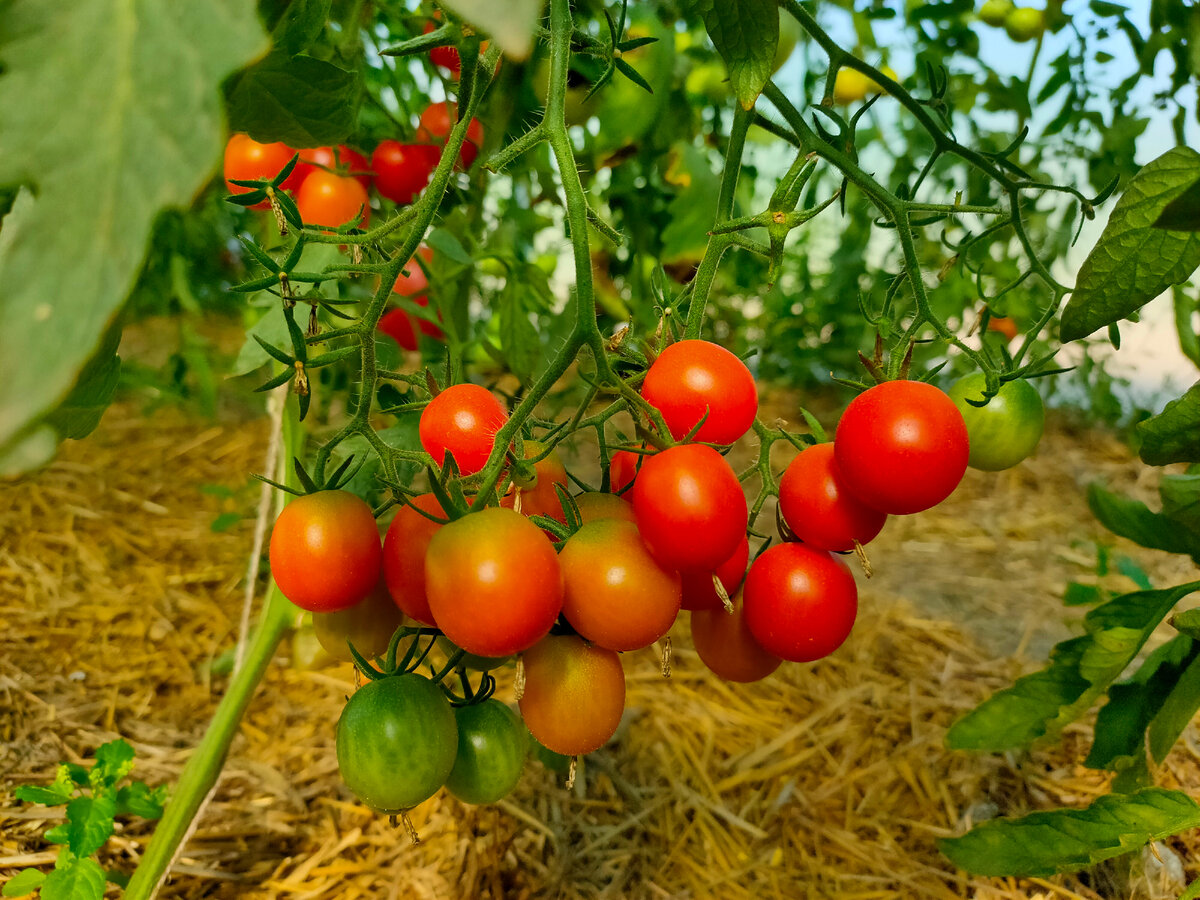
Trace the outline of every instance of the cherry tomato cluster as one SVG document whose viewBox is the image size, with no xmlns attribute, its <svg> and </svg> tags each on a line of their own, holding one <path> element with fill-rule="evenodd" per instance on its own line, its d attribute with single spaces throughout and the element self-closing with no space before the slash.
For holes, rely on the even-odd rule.
<svg viewBox="0 0 1200 900">
<path fill-rule="evenodd" d="M 454 384 L 436 392 L 421 412 L 418 440 L 432 461 L 430 492 L 405 496 L 382 539 L 367 503 L 342 490 L 323 490 L 295 499 L 278 518 L 269 549 L 276 582 L 286 597 L 313 613 L 319 638 L 343 658 L 394 657 L 400 619 L 411 622 L 403 632 L 440 640 L 452 659 L 443 675 L 427 679 L 408 664 L 384 670 L 351 698 L 338 728 L 338 754 L 348 784 L 369 806 L 389 812 L 410 807 L 444 785 L 467 802 L 488 802 L 513 788 L 525 755 L 525 728 L 543 749 L 566 757 L 592 752 L 614 735 L 624 710 L 625 683 L 620 654 L 646 648 L 665 638 L 682 610 L 688 610 L 694 645 L 703 663 L 722 679 L 747 683 L 766 677 L 784 661 L 811 662 L 837 651 L 853 628 L 858 606 L 856 579 L 840 554 L 858 551 L 880 533 L 889 515 L 909 515 L 939 504 L 956 488 L 976 448 L 991 467 L 1033 450 L 1028 440 L 987 457 L 988 433 L 1001 430 L 1010 388 L 1033 390 L 1017 381 L 982 408 L 982 375 L 955 387 L 956 399 L 921 381 L 892 381 L 867 389 L 848 405 L 832 442 L 809 445 L 788 465 L 778 483 L 781 543 L 766 542 L 752 561 L 747 496 L 723 452 L 756 426 L 758 402 L 754 376 L 737 356 L 710 341 L 683 340 L 666 347 L 648 367 L 633 402 L 644 441 L 612 452 L 605 489 L 571 494 L 570 477 L 554 447 L 530 437 L 516 439 L 497 457 L 497 437 L 510 420 L 506 406 L 482 385 Z M 497 701 L 469 690 L 468 668 L 485 673 L 519 655 L 523 673 L 519 718 Z M 471 494 L 493 458 L 502 466 L 493 502 Z M 465 688 L 459 700 L 438 682 L 453 669 Z M 983 437 L 973 448 L 964 413 Z"/>
</svg>

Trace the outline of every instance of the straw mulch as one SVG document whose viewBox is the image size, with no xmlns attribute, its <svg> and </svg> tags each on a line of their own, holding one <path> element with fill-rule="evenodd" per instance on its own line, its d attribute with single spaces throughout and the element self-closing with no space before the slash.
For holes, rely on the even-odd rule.
<svg viewBox="0 0 1200 900">
<path fill-rule="evenodd" d="M 439 795 L 413 812 L 420 845 L 356 803 L 338 781 L 332 730 L 353 678 L 346 665 L 307 672 L 291 666 L 285 643 L 250 709 L 211 805 L 161 896 L 179 898 L 718 897 L 979 898 L 1128 896 L 1130 889 L 1107 870 L 1049 881 L 973 879 L 954 871 L 935 849 L 935 837 L 958 833 L 977 817 L 1088 802 L 1106 789 L 1105 778 L 1080 766 L 1091 737 L 1087 724 L 1069 729 L 1064 744 L 1019 760 L 951 753 L 941 747 L 945 728 L 957 715 L 1034 664 L 1070 627 L 1058 597 L 1067 578 L 1088 579 L 1099 529 L 1087 517 L 1081 486 L 1096 476 L 1143 493 L 1154 487 L 1117 440 L 1054 423 L 1037 458 L 999 476 L 971 472 L 955 497 L 935 511 L 892 522 L 871 549 L 878 575 L 862 585 L 861 612 L 855 634 L 833 658 L 812 666 L 788 665 L 757 686 L 727 685 L 707 675 L 690 649 L 685 624 L 675 627 L 674 674 L 664 681 L 652 652 L 626 655 L 630 710 L 616 741 L 586 760 L 573 791 L 532 761 L 516 794 L 496 807 L 471 808 Z M 49 780 L 59 759 L 81 760 L 106 740 L 123 735 L 138 751 L 137 778 L 172 783 L 202 733 L 224 684 L 208 664 L 234 644 L 257 489 L 246 478 L 261 466 L 267 426 L 259 419 L 201 422 L 169 407 L 148 417 L 127 402 L 111 409 L 99 431 L 85 442 L 67 444 L 57 461 L 35 477 L 2 488 L 0 508 L 0 881 L 24 865 L 49 865 L 54 852 L 39 840 L 47 814 L 13 801 L 12 785 Z M 1200 793 L 1200 752 L 1193 732 L 1169 759 L 1159 781 Z M 106 864 L 131 868 L 150 831 L 135 820 L 119 831 Z M 1175 560 L 1121 545 L 1164 585 L 1184 574 Z M 1195 836 L 1161 847 L 1197 876 Z M 245 518 L 223 532 L 210 529 L 216 517 L 234 511 Z M 1137 896 L 1172 896 L 1169 884 L 1154 884 Z"/>
</svg>

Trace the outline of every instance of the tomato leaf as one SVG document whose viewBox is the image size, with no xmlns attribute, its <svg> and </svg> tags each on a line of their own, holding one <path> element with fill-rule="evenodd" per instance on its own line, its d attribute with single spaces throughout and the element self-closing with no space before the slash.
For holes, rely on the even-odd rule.
<svg viewBox="0 0 1200 900">
<path fill-rule="evenodd" d="M 1167 403 L 1161 413 L 1138 424 L 1136 430 L 1140 440 L 1139 455 L 1147 465 L 1161 466 L 1177 462 L 1200 462 L 1200 381 L 1180 397 Z"/>
<path fill-rule="evenodd" d="M 1142 168 L 1132 180 L 1117 204 L 1097 244 L 1081 266 L 1075 289 L 1061 317 L 1061 336 L 1064 341 L 1076 340 L 1128 316 L 1167 289 L 1186 280 L 1200 264 L 1200 234 L 1154 227 L 1166 208 L 1196 182 L 1200 164 L 1200 153 L 1185 147 L 1176 147 Z"/>
<path fill-rule="evenodd" d="M 1200 535 L 1163 513 L 1153 512 L 1142 502 L 1110 492 L 1096 483 L 1088 488 L 1088 505 L 1101 524 L 1116 535 L 1127 538 L 1144 547 L 1196 557 L 1200 557 Z"/>
<path fill-rule="evenodd" d="M 0 88 L 0 186 L 30 185 L 5 219 L 0 249 L 0 321 L 0 359 L 41 359 L 42 365 L 9 366 L 0 385 L 0 452 L 32 435 L 54 433 L 38 421 L 68 394 L 138 276 L 155 219 L 164 207 L 187 205 L 213 173 L 224 137 L 219 86 L 230 73 L 266 49 L 266 37 L 257 21 L 254 0 L 203 0 L 166 4 L 145 0 L 88 0 L 67 4 L 14 0 L 5 6 L 0 55 L 4 62 Z"/>
<path fill-rule="evenodd" d="M 91 433 L 98 425 L 114 394 L 120 378 L 121 359 L 117 352 L 122 330 L 114 326 L 109 328 L 100 347 L 83 368 L 74 387 L 65 399 L 45 420 L 64 439 L 82 439 Z"/>
<path fill-rule="evenodd" d="M 24 896 L 31 893 L 42 885 L 46 878 L 46 874 L 37 869 L 23 869 L 6 882 L 0 892 L 0 896 L 7 897 L 13 897 Z"/>
<path fill-rule="evenodd" d="M 349 137 L 357 127 L 358 113 L 362 98 L 362 85 L 360 75 L 319 59 L 274 52 L 260 62 L 246 69 L 230 80 L 227 103 L 231 130 L 249 133 L 254 139 L 264 142 L 281 141 L 295 147 L 312 147 L 339 143 Z"/>
<path fill-rule="evenodd" d="M 1181 194 L 1165 206 L 1162 212 L 1154 222 L 1153 227 L 1167 230 L 1196 232 L 1200 230 L 1200 180 L 1197 180 Z"/>
<path fill-rule="evenodd" d="M 779 14 L 776 0 L 694 0 L 692 6 L 701 16 L 711 40 L 724 61 L 737 98 L 745 109 L 751 109 L 772 73 L 779 36 Z"/>
<path fill-rule="evenodd" d="M 522 60 L 528 57 L 533 45 L 533 38 L 546 0 L 440 0 L 441 4 L 461 17 L 477 29 L 487 33 L 508 57 L 517 60 Z"/>
<path fill-rule="evenodd" d="M 304 51 L 320 37 L 329 16 L 332 0 L 290 0 L 272 29 L 276 46 L 292 56 Z"/>
<path fill-rule="evenodd" d="M 1105 795 L 1083 810 L 1064 809 L 1031 813 L 1021 818 L 992 820 L 979 825 L 961 837 L 938 840 L 939 849 L 958 867 L 979 876 L 1043 876 L 1080 869 L 1106 859 L 1126 854 L 1148 843 L 1200 825 L 1200 806 L 1183 792 L 1149 788 L 1130 795 Z"/>
<path fill-rule="evenodd" d="M 1200 640 L 1200 608 L 1193 608 L 1174 615 L 1168 623 L 1182 633 L 1196 639 Z"/>
<path fill-rule="evenodd" d="M 105 891 L 106 877 L 104 870 L 95 860 L 88 858 L 79 859 L 66 854 L 60 856 L 53 871 L 48 874 L 41 888 L 40 900 L 101 900 Z"/>
</svg>

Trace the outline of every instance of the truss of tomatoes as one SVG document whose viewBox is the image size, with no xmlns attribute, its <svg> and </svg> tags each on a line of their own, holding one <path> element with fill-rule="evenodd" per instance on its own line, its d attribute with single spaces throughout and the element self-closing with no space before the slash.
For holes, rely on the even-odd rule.
<svg viewBox="0 0 1200 900">
<path fill-rule="evenodd" d="M 525 756 L 525 729 L 548 751 L 568 757 L 595 751 L 615 734 L 624 708 L 625 681 L 619 654 L 648 647 L 666 636 L 682 610 L 689 611 L 693 643 L 703 663 L 722 679 L 748 683 L 770 675 L 783 661 L 812 662 L 837 651 L 853 628 L 858 606 L 856 579 L 840 554 L 860 549 L 880 533 L 888 516 L 913 514 L 939 504 L 956 488 L 968 464 L 969 436 L 960 408 L 940 389 L 918 381 L 887 382 L 864 391 L 845 410 L 833 441 L 808 446 L 785 468 L 778 485 L 782 541 L 750 557 L 747 501 L 738 477 L 715 445 L 732 445 L 754 425 L 758 404 L 755 382 L 747 366 L 730 351 L 706 341 L 684 340 L 667 347 L 647 370 L 641 388 L 647 426 L 665 429 L 673 443 L 659 450 L 631 446 L 612 456 L 607 490 L 569 496 L 567 472 L 552 446 L 524 439 L 522 466 L 509 447 L 510 487 L 500 504 L 452 517 L 446 490 L 414 496 L 396 512 L 381 545 L 373 511 L 359 498 L 338 489 L 312 493 L 288 504 L 276 523 L 269 547 L 278 588 L 329 631 L 328 617 L 348 616 L 342 632 L 368 653 L 383 653 L 399 612 L 416 626 L 405 664 L 397 666 L 394 636 L 388 665 L 377 671 L 357 657 L 373 680 L 351 697 L 338 727 L 338 758 L 348 786 L 371 807 L 391 813 L 417 804 L 444 785 L 467 802 L 490 802 L 513 788 Z M 482 386 L 457 383 L 437 393 L 424 409 L 419 426 L 420 443 L 446 475 L 472 476 L 485 468 L 509 414 L 498 399 Z M 455 666 L 464 695 L 419 674 L 410 663 L 423 635 L 443 637 L 465 654 L 460 663 L 485 672 L 520 654 L 525 676 L 519 719 L 487 694 L 487 674 L 474 694 L 465 668 Z M 383 635 L 373 642 L 362 621 L 377 615 Z M 367 602 L 380 612 L 352 615 Z"/>
</svg>

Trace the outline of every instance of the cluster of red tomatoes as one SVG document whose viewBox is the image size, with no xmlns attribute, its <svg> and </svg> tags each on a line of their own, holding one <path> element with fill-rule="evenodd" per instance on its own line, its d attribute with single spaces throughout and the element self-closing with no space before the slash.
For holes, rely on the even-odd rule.
<svg viewBox="0 0 1200 900">
<path fill-rule="evenodd" d="M 943 501 L 960 483 L 971 451 L 961 406 L 935 386 L 915 381 L 886 382 L 864 392 L 847 407 L 832 442 L 807 447 L 789 464 L 778 485 L 782 541 L 750 558 L 747 502 L 741 483 L 722 452 L 754 426 L 758 406 L 755 379 L 737 356 L 708 341 L 686 340 L 667 346 L 648 369 L 641 384 L 644 424 L 668 446 L 621 448 L 610 461 L 608 490 L 569 495 L 567 471 L 553 448 L 528 438 L 508 448 L 499 504 L 467 513 L 445 492 L 414 495 L 398 509 L 381 544 L 374 515 L 363 501 L 345 491 L 325 490 L 292 501 L 275 524 L 270 550 L 272 570 L 283 595 L 314 614 L 319 637 L 323 629 L 367 656 L 381 653 L 403 615 L 467 654 L 461 663 L 485 672 L 520 654 L 524 679 L 519 718 L 495 699 L 452 707 L 436 683 L 411 672 L 371 681 L 351 698 L 338 729 L 338 753 L 348 785 L 373 808 L 394 812 L 419 802 L 445 784 L 469 802 L 490 802 L 513 788 L 525 753 L 525 728 L 552 753 L 573 756 L 599 749 L 617 730 L 624 706 L 625 682 L 619 654 L 648 647 L 666 636 L 682 610 L 688 610 L 694 646 L 705 665 L 724 680 L 747 682 L 765 678 L 785 660 L 809 663 L 835 651 L 850 634 L 858 608 L 855 578 L 839 553 L 860 549 L 880 532 L 889 514 L 913 514 Z M 457 384 L 438 392 L 424 408 L 418 429 L 421 445 L 434 461 L 468 479 L 486 468 L 509 414 L 492 393 L 475 384 Z M 408 771 L 392 790 L 380 772 Z"/>
</svg>

